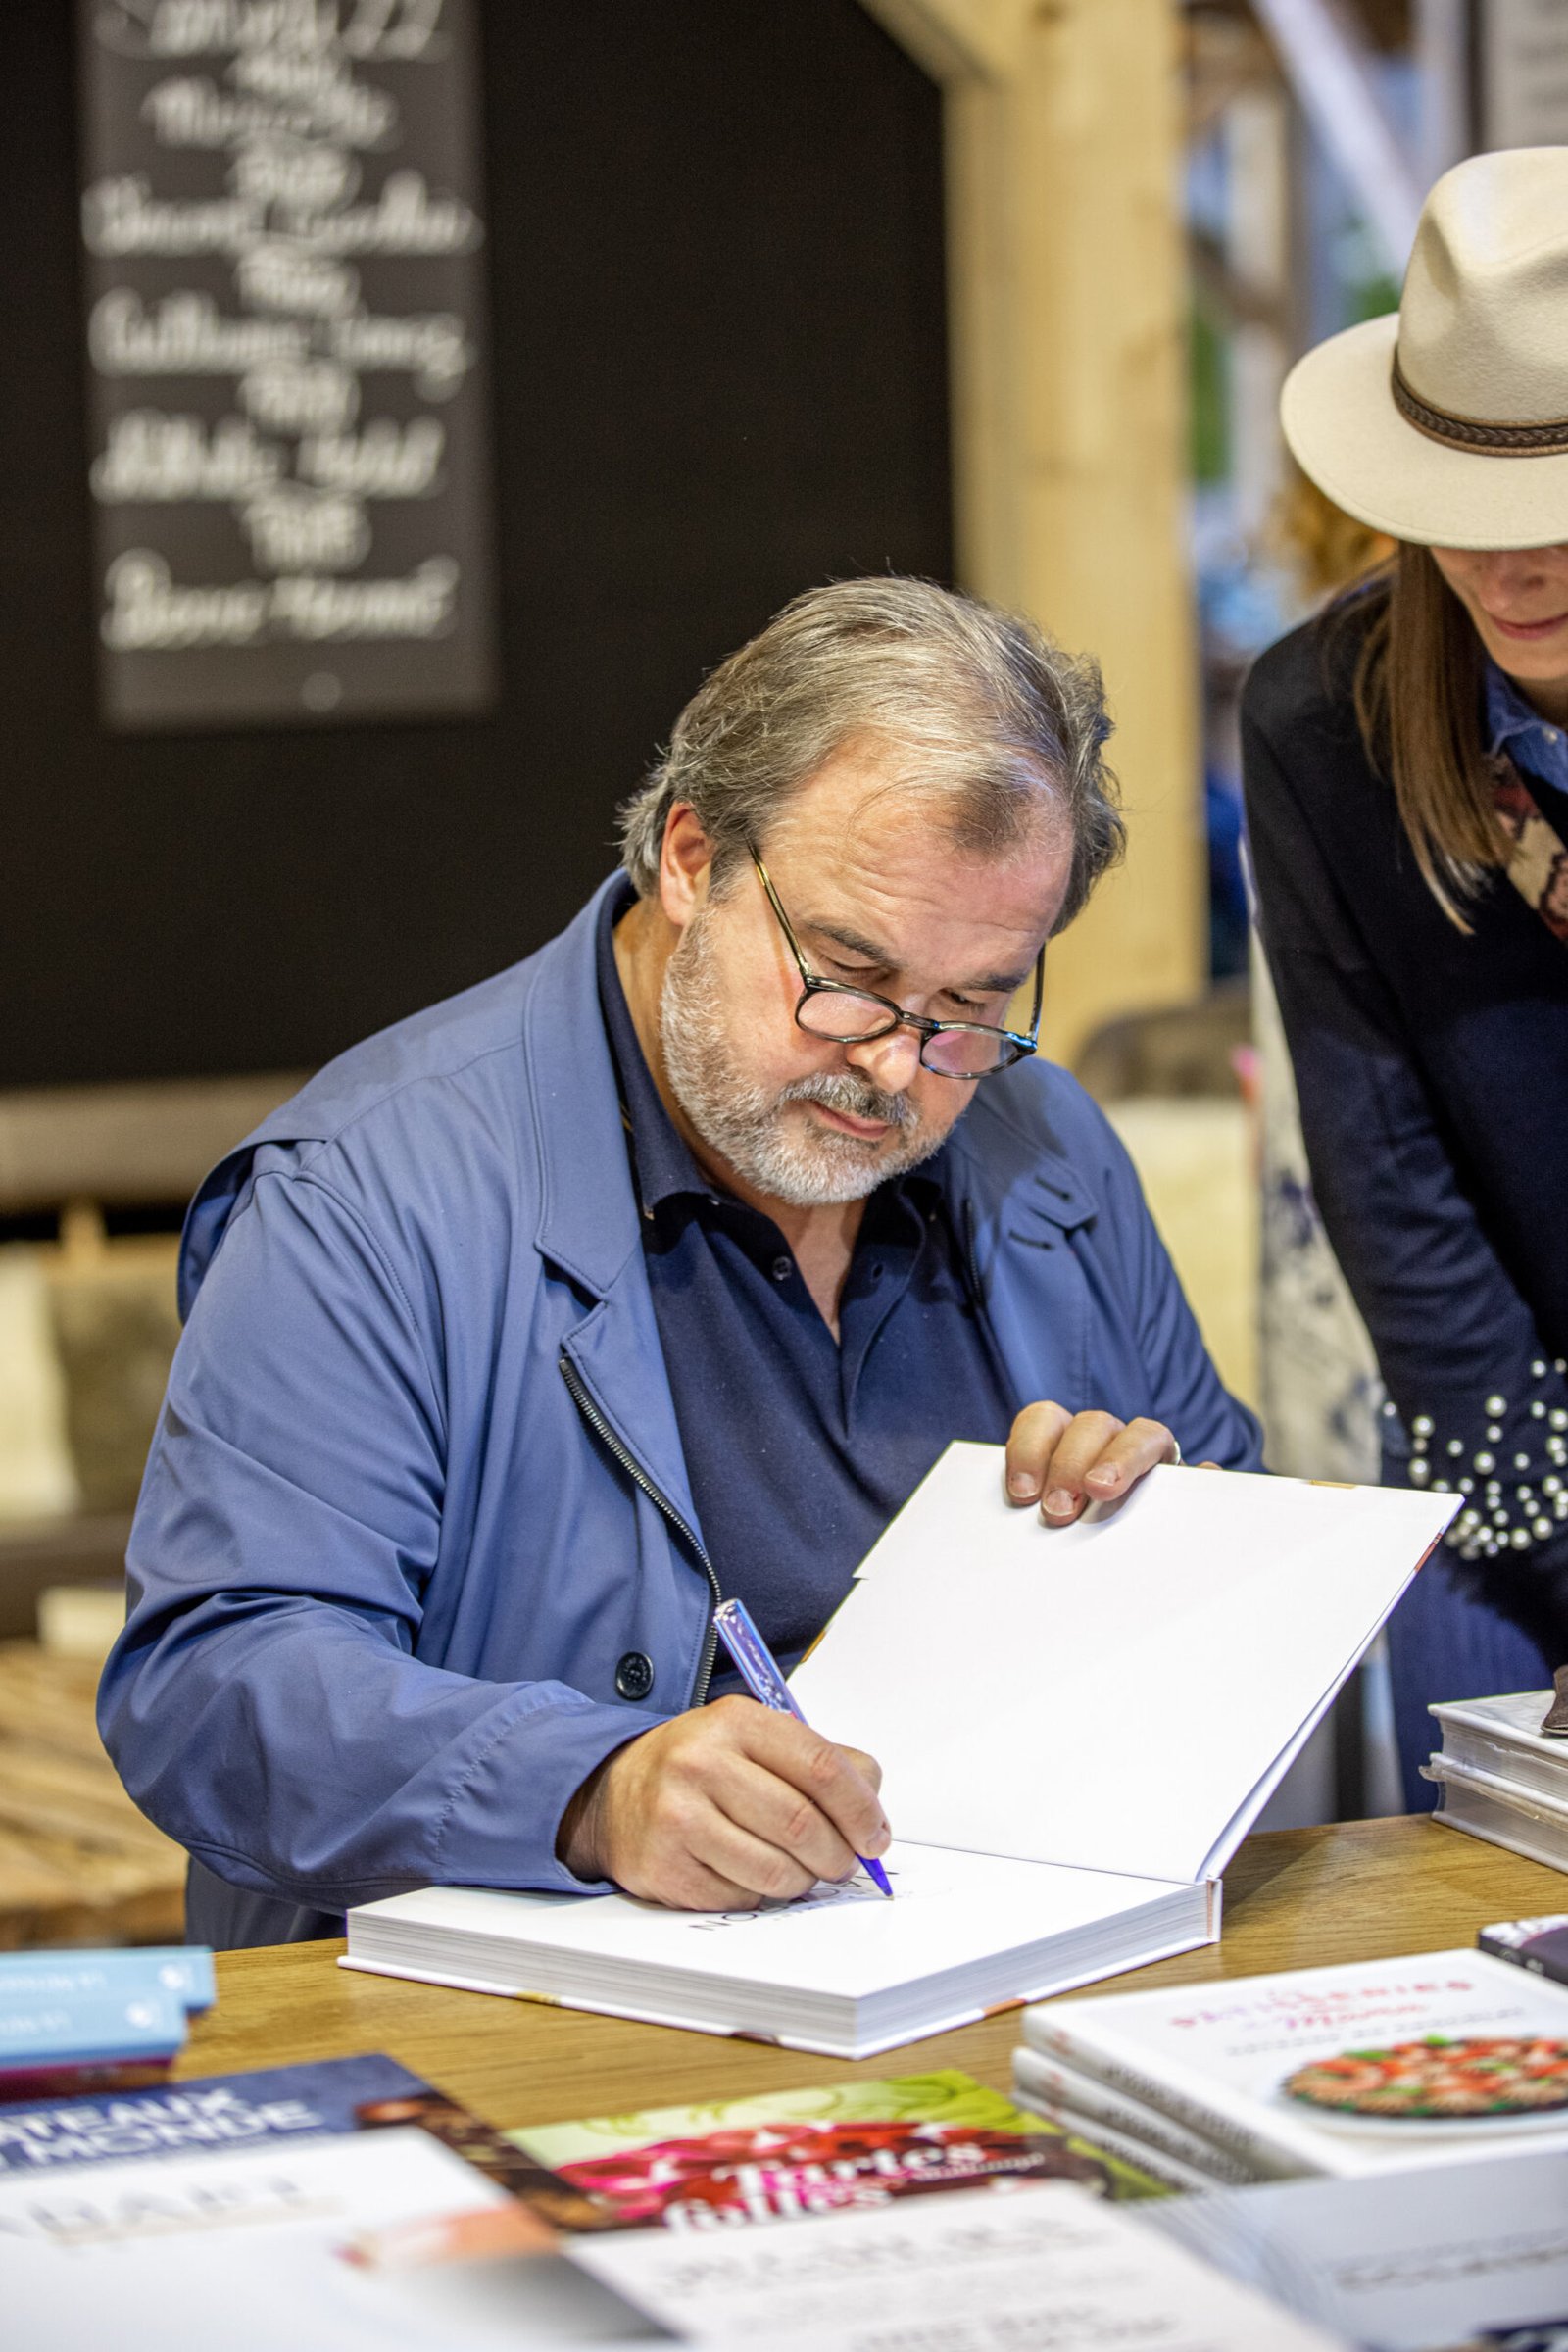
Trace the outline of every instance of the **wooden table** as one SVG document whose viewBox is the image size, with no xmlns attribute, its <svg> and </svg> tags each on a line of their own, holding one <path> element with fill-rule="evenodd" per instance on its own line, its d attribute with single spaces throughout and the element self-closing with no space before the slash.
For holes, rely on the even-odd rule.
<svg viewBox="0 0 1568 2352">
<path fill-rule="evenodd" d="M 344 1971 L 333 1965 L 344 1944 L 331 1941 L 223 1955 L 219 1962 L 220 2004 L 197 2022 L 178 2072 L 207 2075 L 382 2049 L 496 2125 L 512 2127 L 808 2085 L 856 2073 L 872 2076 L 960 2066 L 997 2088 L 1007 2087 L 1018 2020 L 1014 2010 L 858 2063 Z M 1493 1921 L 1568 1909 L 1568 1879 L 1417 1816 L 1258 1836 L 1245 1843 L 1227 1875 L 1223 1942 L 1115 1979 L 1110 1989 L 1204 1982 L 1270 1970 L 1473 1944 L 1478 1927 Z"/>
</svg>

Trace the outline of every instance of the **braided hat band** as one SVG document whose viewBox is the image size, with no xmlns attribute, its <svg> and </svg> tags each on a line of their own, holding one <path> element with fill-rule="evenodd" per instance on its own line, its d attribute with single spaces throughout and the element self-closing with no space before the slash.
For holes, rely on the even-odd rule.
<svg viewBox="0 0 1568 2352">
<path fill-rule="evenodd" d="M 1396 351 L 1392 366 L 1391 387 L 1395 404 L 1406 421 L 1425 436 L 1444 445 L 1476 454 L 1509 457 L 1552 456 L 1568 454 L 1568 417 L 1529 425 L 1483 422 L 1451 414 L 1419 398 L 1402 374 Z"/>
</svg>

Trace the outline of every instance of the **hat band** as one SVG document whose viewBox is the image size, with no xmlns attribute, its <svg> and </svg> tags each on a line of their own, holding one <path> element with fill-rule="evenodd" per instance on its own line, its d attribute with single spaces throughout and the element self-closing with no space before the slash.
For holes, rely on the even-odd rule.
<svg viewBox="0 0 1568 2352">
<path fill-rule="evenodd" d="M 1392 395 L 1400 414 L 1418 432 L 1442 444 L 1476 454 L 1506 456 L 1568 455 L 1568 417 L 1538 424 L 1521 425 L 1481 422 L 1449 413 L 1420 399 L 1403 376 L 1396 350 L 1392 372 Z"/>
</svg>

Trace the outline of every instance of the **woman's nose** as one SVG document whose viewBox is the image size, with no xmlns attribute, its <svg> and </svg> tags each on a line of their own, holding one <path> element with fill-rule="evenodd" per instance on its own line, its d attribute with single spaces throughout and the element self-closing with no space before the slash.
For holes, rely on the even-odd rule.
<svg viewBox="0 0 1568 2352">
<path fill-rule="evenodd" d="M 1544 568 L 1538 550 L 1518 550 L 1487 551 L 1475 559 L 1481 575 L 1489 584 L 1505 593 L 1529 588 L 1543 576 Z"/>
</svg>

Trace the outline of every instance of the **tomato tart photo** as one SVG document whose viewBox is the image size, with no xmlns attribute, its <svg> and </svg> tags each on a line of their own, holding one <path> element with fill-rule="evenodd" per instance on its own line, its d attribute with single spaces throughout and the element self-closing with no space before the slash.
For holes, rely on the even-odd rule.
<svg viewBox="0 0 1568 2352">
<path fill-rule="evenodd" d="M 1286 2079 L 1281 2088 L 1292 2098 L 1345 2117 L 1449 2124 L 1471 2120 L 1524 2118 L 1568 2108 L 1568 2041 L 1539 2036 L 1452 2038 L 1435 2035 L 1421 2039 L 1348 2051 L 1305 2064 Z"/>
</svg>

